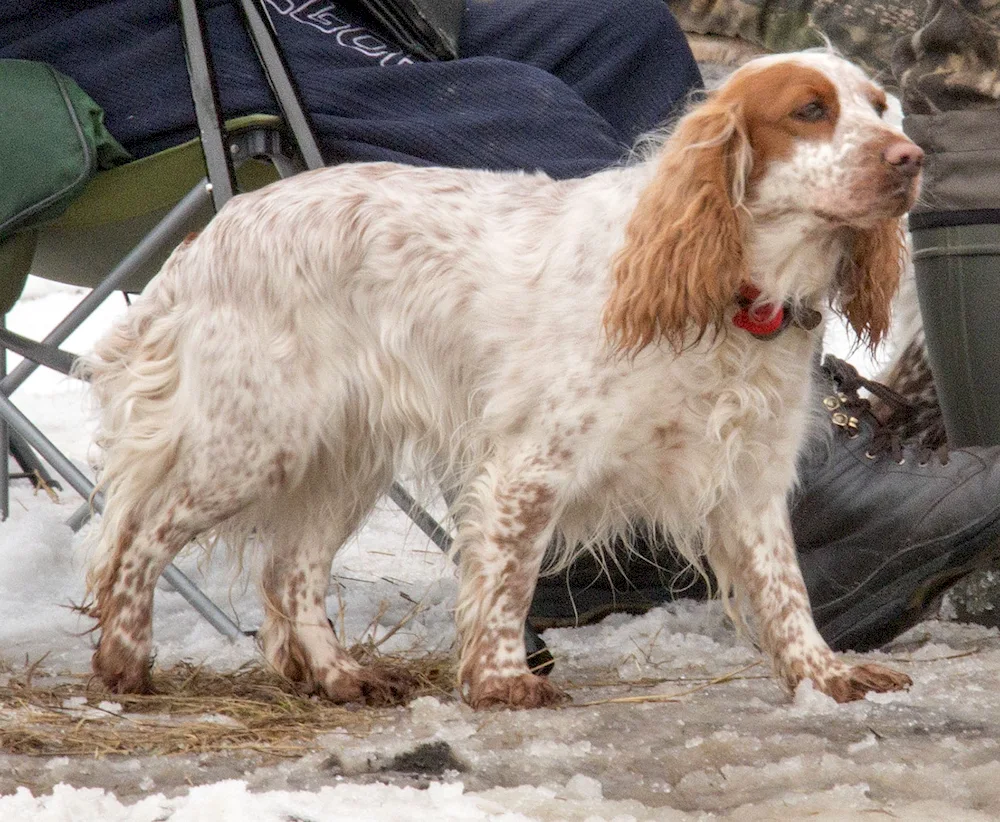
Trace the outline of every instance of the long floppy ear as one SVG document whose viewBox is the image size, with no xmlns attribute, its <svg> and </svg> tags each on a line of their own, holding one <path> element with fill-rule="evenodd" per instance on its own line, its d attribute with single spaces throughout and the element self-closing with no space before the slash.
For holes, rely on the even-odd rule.
<svg viewBox="0 0 1000 822">
<path fill-rule="evenodd" d="M 743 251 L 746 229 L 742 200 L 752 157 L 740 112 L 733 106 L 711 100 L 682 119 L 675 133 L 667 140 L 653 178 L 642 194 L 627 226 L 625 244 L 614 259 L 612 290 L 604 314 L 604 327 L 617 352 L 631 357 L 662 336 L 678 351 L 685 346 L 691 326 L 697 329 L 699 339 L 710 326 L 720 329 L 725 309 L 733 300 L 746 276 Z"/>
<path fill-rule="evenodd" d="M 892 301 L 896 293 L 908 254 L 902 220 L 895 218 L 881 220 L 872 229 L 853 229 L 851 253 L 846 261 L 841 283 L 841 309 L 862 345 L 874 352 L 890 327 Z"/>
</svg>

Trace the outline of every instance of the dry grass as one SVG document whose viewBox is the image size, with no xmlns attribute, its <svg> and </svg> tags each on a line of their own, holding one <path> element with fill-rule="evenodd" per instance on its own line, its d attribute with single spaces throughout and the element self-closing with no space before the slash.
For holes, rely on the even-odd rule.
<svg viewBox="0 0 1000 822">
<path fill-rule="evenodd" d="M 738 669 L 707 680 L 699 684 L 674 693 L 665 694 L 661 693 L 608 698 L 579 703 L 575 703 L 573 707 L 590 707 L 608 704 L 618 704 L 664 702 L 681 702 L 687 697 L 704 690 L 739 679 L 747 679 L 741 674 L 762 664 L 759 660 Z M 668 681 L 678 681 L 669 679 L 661 679 L 653 681 L 657 684 Z M 648 686 L 647 682 L 641 685 Z M 771 678 L 766 676 L 759 678 Z"/>
<path fill-rule="evenodd" d="M 251 752 L 274 757 L 298 757 L 315 748 L 316 736 L 336 729 L 365 734 L 380 712 L 347 707 L 295 692 L 293 685 L 255 663 L 228 674 L 182 663 L 165 670 L 153 669 L 154 695 L 111 695 L 93 678 L 41 675 L 36 664 L 8 675 L 0 688 L 0 752 L 36 756 L 77 756 L 202 754 L 220 752 Z M 399 660 L 378 654 L 379 663 L 403 666 L 417 681 L 415 696 L 430 694 L 450 697 L 454 680 L 453 660 L 447 654 Z M 376 653 L 370 646 L 359 646 L 351 651 L 363 661 Z M 99 707 L 104 702 L 118 703 L 122 710 L 112 706 Z"/>
</svg>

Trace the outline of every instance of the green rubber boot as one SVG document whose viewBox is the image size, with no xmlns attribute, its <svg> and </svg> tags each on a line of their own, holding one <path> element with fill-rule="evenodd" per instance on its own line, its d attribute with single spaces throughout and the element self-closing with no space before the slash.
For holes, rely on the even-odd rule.
<svg viewBox="0 0 1000 822">
<path fill-rule="evenodd" d="M 975 445 L 1000 445 L 1000 225 L 985 224 L 924 228 L 912 230 L 916 281 L 929 362 L 934 378 L 950 445 L 959 448 Z"/>
</svg>

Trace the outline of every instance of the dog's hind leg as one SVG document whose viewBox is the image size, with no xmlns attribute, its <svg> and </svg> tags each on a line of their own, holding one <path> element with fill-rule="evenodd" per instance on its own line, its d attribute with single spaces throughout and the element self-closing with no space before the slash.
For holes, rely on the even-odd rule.
<svg viewBox="0 0 1000 822">
<path fill-rule="evenodd" d="M 524 708 L 539 707 L 560 701 L 566 697 L 545 678 L 532 673 L 527 666 L 523 629 L 544 554 L 553 533 L 558 505 L 557 490 L 563 483 L 557 480 L 555 468 L 543 456 L 522 454 L 514 459 L 494 462 L 469 493 L 468 512 L 459 527 L 456 544 L 461 559 L 459 595 L 456 614 L 460 643 L 459 678 L 462 696 L 475 709 L 493 706 Z"/>
<path fill-rule="evenodd" d="M 87 584 L 95 600 L 91 613 L 98 619 L 102 638 L 92 660 L 95 672 L 112 689 L 119 692 L 142 691 L 149 689 L 148 663 L 152 642 L 152 609 L 155 585 L 164 568 L 187 543 L 256 505 L 280 494 L 302 474 L 305 446 L 294 451 L 288 443 L 302 438 L 304 427 L 291 409 L 259 402 L 260 392 L 228 386 L 219 381 L 213 391 L 189 392 L 187 405 L 176 401 L 164 390 L 167 401 L 155 403 L 134 399 L 132 410 L 106 450 L 103 482 L 106 504 Z"/>
<path fill-rule="evenodd" d="M 147 690 L 154 585 L 163 569 L 191 539 L 240 515 L 239 527 L 266 530 L 270 502 L 278 498 L 293 498 L 322 443 L 322 426 L 329 403 L 318 373 L 323 363 L 286 314 L 247 306 L 207 289 L 178 299 L 176 293 L 186 293 L 189 285 L 166 269 L 120 325 L 99 344 L 91 369 L 94 390 L 103 407 L 100 440 L 105 447 L 101 488 L 107 501 L 88 585 L 95 601 L 92 612 L 98 619 L 102 637 L 93 661 L 95 672 L 112 688 L 120 691 Z"/>
<path fill-rule="evenodd" d="M 95 672 L 114 693 L 150 691 L 149 664 L 152 642 L 152 614 L 155 585 L 161 573 L 183 547 L 201 533 L 213 528 L 245 507 L 260 493 L 261 488 L 252 484 L 239 485 L 232 480 L 233 466 L 227 466 L 204 482 L 196 482 L 177 467 L 165 477 L 147 498 L 140 500 L 111 497 L 102 524 L 106 554 L 91 576 L 90 582 L 95 601 L 91 612 L 99 621 L 100 639 L 92 661 Z"/>
<path fill-rule="evenodd" d="M 716 514 L 712 523 L 712 534 L 717 543 L 709 548 L 708 558 L 721 583 L 731 582 L 739 599 L 757 619 L 760 645 L 771 656 L 775 672 L 790 691 L 801 681 L 810 678 L 817 689 L 842 702 L 860 699 L 869 691 L 881 692 L 905 689 L 912 683 L 906 675 L 877 664 L 848 665 L 834 653 L 820 635 L 813 620 L 807 593 L 798 563 L 784 496 L 773 499 L 761 512 L 731 511 Z"/>
<path fill-rule="evenodd" d="M 265 558 L 261 583 L 266 617 L 258 636 L 265 657 L 275 670 L 307 691 L 318 691 L 336 702 L 363 701 L 373 704 L 398 703 L 410 691 L 411 680 L 404 672 L 386 665 L 359 665 L 339 643 L 327 615 L 326 604 L 332 560 L 337 550 L 361 524 L 391 479 L 391 472 L 377 476 L 355 477 L 334 490 L 330 477 L 336 475 L 336 470 L 321 464 L 310 470 L 294 496 L 277 500 L 274 507 L 280 511 L 271 551 Z"/>
</svg>

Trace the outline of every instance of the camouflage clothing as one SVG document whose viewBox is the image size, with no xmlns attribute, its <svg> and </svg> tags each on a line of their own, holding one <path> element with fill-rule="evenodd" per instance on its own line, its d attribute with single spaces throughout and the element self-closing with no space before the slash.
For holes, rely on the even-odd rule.
<svg viewBox="0 0 1000 822">
<path fill-rule="evenodd" d="M 901 87 L 905 132 L 927 152 L 921 202 L 911 215 L 911 229 L 945 225 L 1000 223 L 1000 18 L 1000 0 L 930 0 L 922 27 L 912 36 L 901 41 L 893 54 L 892 67 Z"/>
<path fill-rule="evenodd" d="M 841 53 L 862 65 L 888 87 L 895 88 L 890 69 L 893 50 L 898 40 L 913 34 L 920 24 L 922 0 L 788 0 L 666 0 L 683 30 L 693 33 L 738 37 L 772 52 L 782 52 L 823 45 L 827 37 Z"/>
<path fill-rule="evenodd" d="M 740 38 L 772 52 L 784 52 L 823 44 L 825 37 L 843 54 L 860 64 L 893 91 L 903 87 L 906 109 L 915 113 L 995 106 L 1000 96 L 1000 0 L 666 0 L 684 31 Z"/>
<path fill-rule="evenodd" d="M 904 111 L 908 114 L 933 114 L 945 111 L 996 109 L 1000 100 L 1000 0 L 931 0 L 922 26 L 916 34 L 900 41 L 893 55 L 892 68 L 901 89 Z"/>
</svg>

